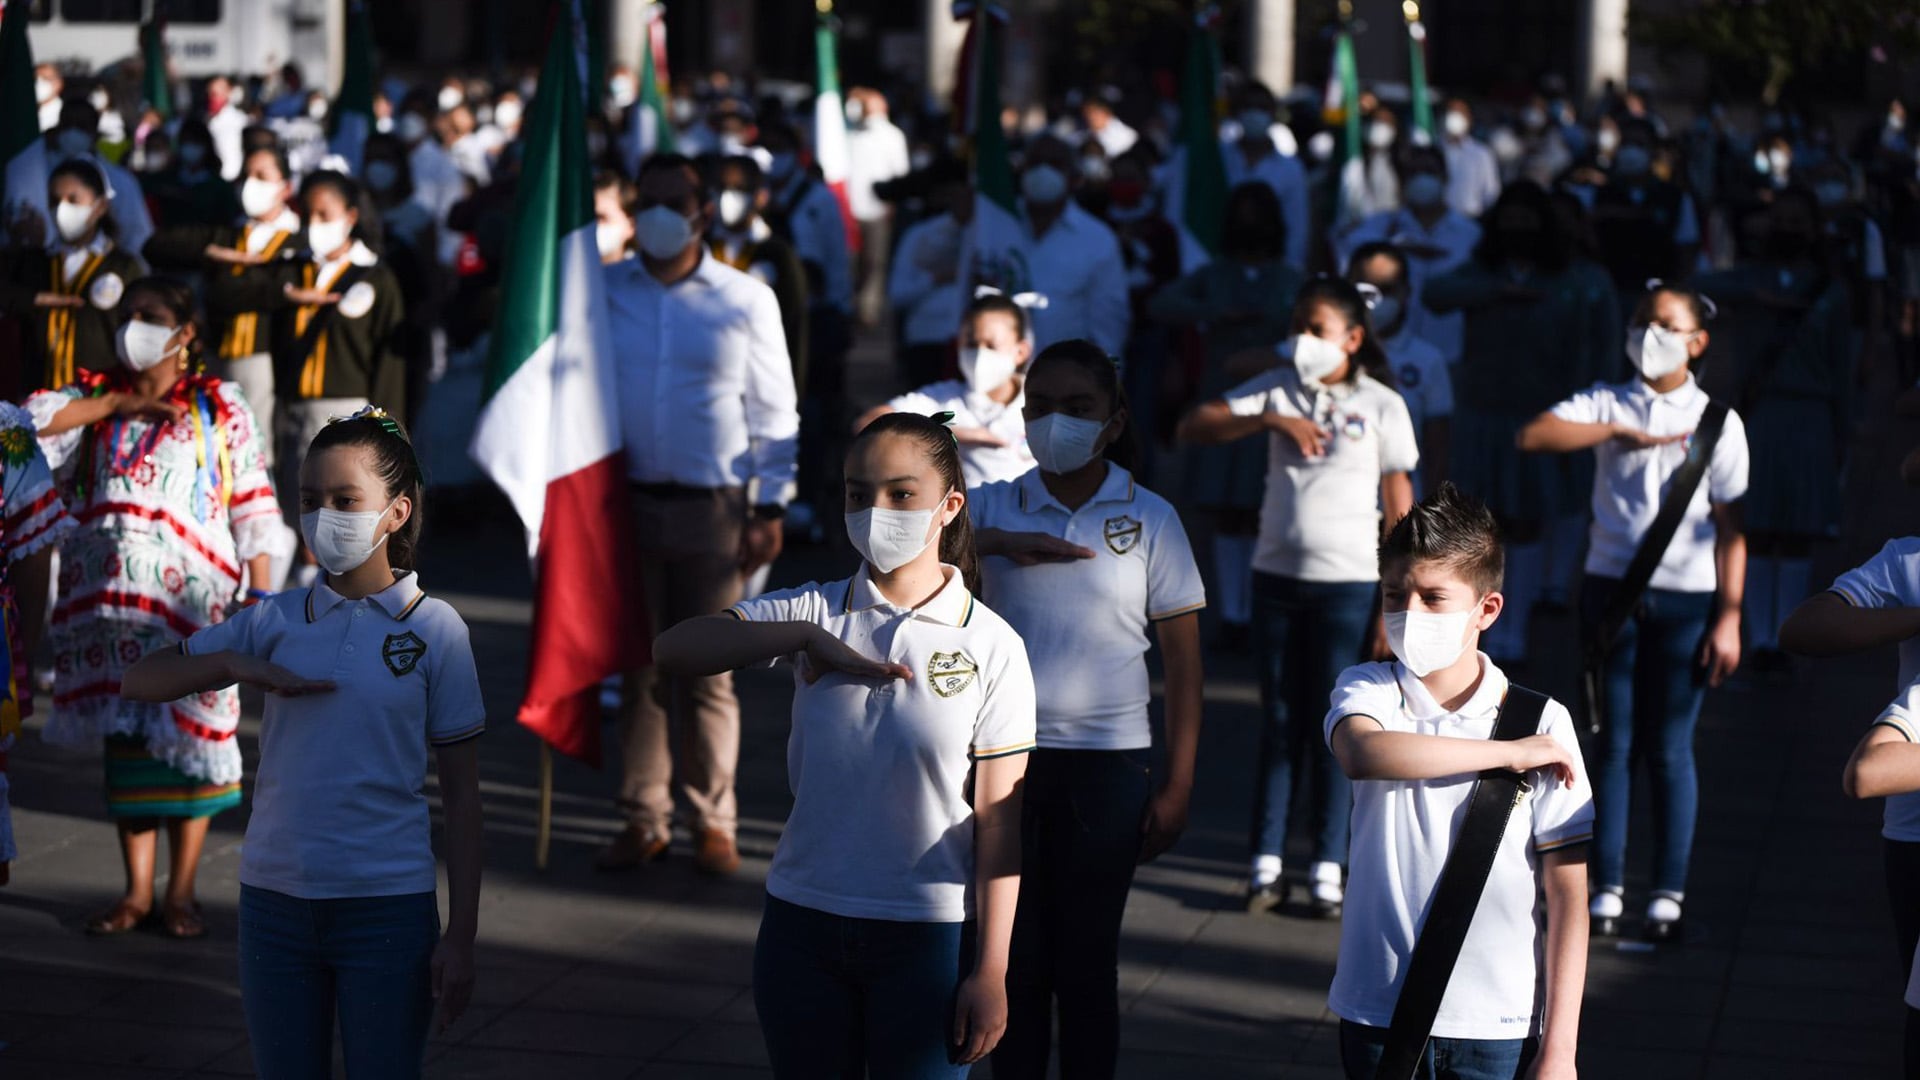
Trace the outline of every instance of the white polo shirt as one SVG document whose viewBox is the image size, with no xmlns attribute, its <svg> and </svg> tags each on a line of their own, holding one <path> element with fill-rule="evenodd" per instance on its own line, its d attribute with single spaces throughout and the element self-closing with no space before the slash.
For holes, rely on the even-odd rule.
<svg viewBox="0 0 1920 1080">
<path fill-rule="evenodd" d="M 1029 450 L 1023 413 L 1024 397 L 1023 389 L 1010 403 L 1003 404 L 982 393 L 973 392 L 962 380 L 942 380 L 892 398 L 887 405 L 895 411 L 928 415 L 947 410 L 954 414 L 953 426 L 984 428 L 1009 443 L 1005 447 L 993 447 L 961 444 L 959 448 L 965 483 L 970 487 L 1016 478 L 1035 467 L 1036 461 Z"/>
<path fill-rule="evenodd" d="M 1624 574 L 1640 542 L 1655 520 L 1673 475 L 1685 461 L 1692 439 L 1645 449 L 1631 449 L 1611 437 L 1594 448 L 1598 467 L 1593 494 L 1587 573 L 1617 579 Z M 1740 416 L 1730 411 L 1704 477 L 1651 581 L 1652 588 L 1696 593 L 1716 591 L 1717 577 L 1713 554 L 1716 531 L 1710 512 L 1711 505 L 1736 502 L 1748 488 L 1748 446 Z M 1570 422 L 1595 424 L 1620 423 L 1660 436 L 1695 431 L 1710 401 L 1691 376 L 1681 388 L 1657 395 L 1640 379 L 1614 384 L 1598 384 L 1551 408 L 1551 415 Z"/>
<path fill-rule="evenodd" d="M 975 527 L 1051 534 L 1095 551 L 1095 557 L 1023 567 L 1004 557 L 987 558 L 982 566 L 985 598 L 1025 639 L 1038 693 L 1038 745 L 1047 748 L 1115 750 L 1146 748 L 1153 744 L 1147 711 L 1151 698 L 1146 658 L 1151 623 L 1196 611 L 1205 606 L 1205 589 L 1178 514 L 1163 498 L 1138 486 L 1129 471 L 1109 464 L 1107 477 L 1093 498 L 1071 512 L 1048 492 L 1037 467 L 1018 479 L 969 490 L 969 510 Z"/>
<path fill-rule="evenodd" d="M 1328 1005 L 1341 1018 L 1374 1027 L 1389 1027 L 1411 955 L 1477 779 L 1475 774 L 1423 781 L 1354 780 L 1351 857 L 1342 921 L 1342 939 Z M 1540 854 L 1586 842 L 1592 834 L 1593 798 L 1570 715 L 1560 702 L 1550 701 L 1538 731 L 1551 736 L 1571 752 L 1575 777 L 1571 786 L 1530 774 L 1531 790 L 1508 825 L 1433 1028 L 1434 1037 L 1490 1040 L 1526 1038 L 1541 1031 L 1540 973 L 1544 963 L 1544 935 L 1535 917 Z M 1336 685 L 1323 729 L 1329 745 L 1338 723 L 1352 715 L 1371 716 L 1388 731 L 1482 740 L 1490 738 L 1509 680 L 1481 653 L 1482 681 L 1458 712 L 1444 712 L 1421 683 L 1396 663 L 1370 663 L 1347 668 Z"/>
<path fill-rule="evenodd" d="M 434 892 L 436 880 L 426 786 L 428 747 L 453 744 L 482 734 L 485 712 L 466 626 L 450 605 L 421 593 L 414 573 L 406 572 L 381 593 L 359 600 L 346 600 L 321 582 L 306 590 L 282 592 L 194 634 L 180 646 L 190 656 L 230 650 L 267 660 L 306 678 L 333 680 L 334 692 L 298 697 L 267 695 L 261 738 L 261 757 L 239 875 L 241 883 L 305 899 L 334 899 Z"/>
<path fill-rule="evenodd" d="M 1837 578 L 1829 589 L 1857 608 L 1886 608 L 1920 606 L 1920 537 L 1901 537 L 1889 540 L 1873 558 Z M 1920 792 L 1889 796 L 1885 801 L 1882 835 L 1889 840 L 1920 844 Z M 1898 685 L 1903 688 L 1903 695 L 1911 691 L 1914 681 L 1920 678 L 1920 638 L 1901 641 L 1898 646 Z M 1894 725 L 1915 742 L 1919 727 Z M 1891 705 L 1883 718 L 1895 711 Z"/>
<path fill-rule="evenodd" d="M 1379 486 L 1382 475 L 1412 471 L 1419 463 L 1417 440 L 1402 395 L 1362 373 L 1332 387 L 1307 389 L 1289 360 L 1228 392 L 1223 399 L 1236 417 L 1270 413 L 1311 419 L 1333 434 L 1322 457 L 1307 459 L 1291 439 L 1270 433 L 1268 468 L 1253 568 L 1263 572 L 1310 582 L 1375 582 L 1380 526 Z"/>
<path fill-rule="evenodd" d="M 808 684 L 798 655 L 787 760 L 794 804 L 768 874 L 768 893 L 787 902 L 846 917 L 911 922 L 961 923 L 973 914 L 974 839 L 967 781 L 976 760 L 1030 752 L 1035 736 L 1034 687 L 1024 643 L 1007 623 L 968 593 L 956 568 L 946 566 L 947 583 L 915 610 L 895 606 L 874 589 L 865 566 L 851 579 L 825 584 L 811 583 L 741 602 L 728 612 L 749 622 L 814 622 L 864 655 L 908 666 L 912 680 L 856 678 L 832 672 Z"/>
</svg>

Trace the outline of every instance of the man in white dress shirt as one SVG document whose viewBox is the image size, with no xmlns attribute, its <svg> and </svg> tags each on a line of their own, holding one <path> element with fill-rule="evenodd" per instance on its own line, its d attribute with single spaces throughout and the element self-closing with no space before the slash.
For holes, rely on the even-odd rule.
<svg viewBox="0 0 1920 1080">
<path fill-rule="evenodd" d="M 859 314 L 864 325 L 877 324 L 882 312 L 892 239 L 893 207 L 875 194 L 874 185 L 901 177 L 911 170 L 911 158 L 905 134 L 889 120 L 887 98 L 872 88 L 858 87 L 850 90 L 846 106 L 848 185 L 849 204 L 862 236 L 857 279 Z"/>
<path fill-rule="evenodd" d="M 1444 134 L 1441 143 L 1446 158 L 1449 181 L 1447 196 L 1449 207 L 1463 216 L 1476 219 L 1497 200 L 1502 189 L 1498 162 L 1492 150 L 1483 142 L 1473 137 L 1471 109 L 1463 100 L 1455 99 L 1448 102 L 1443 119 Z"/>
<path fill-rule="evenodd" d="M 1117 237 L 1103 221 L 1082 209 L 1072 197 L 1076 173 L 1076 154 L 1064 141 L 1052 136 L 1041 136 L 1028 145 L 1021 180 L 1022 206 L 1029 279 L 1028 287 L 1046 297 L 1046 307 L 1032 311 L 1036 351 L 1060 340 L 1084 338 L 1095 342 L 1113 356 L 1121 356 L 1129 333 L 1130 311 L 1125 264 Z"/>
<path fill-rule="evenodd" d="M 638 555 L 655 633 L 685 618 L 717 612 L 740 600 L 743 578 L 778 557 L 782 540 L 782 514 L 793 490 L 798 419 L 795 390 L 777 300 L 768 285 L 709 256 L 702 238 L 715 212 L 690 159 L 660 154 L 643 165 L 638 181 L 635 241 L 640 256 L 605 268 L 624 444 L 637 517 Z M 624 773 L 620 801 L 629 825 L 598 858 L 601 869 L 623 869 L 664 856 L 677 792 L 690 810 L 698 868 L 710 874 L 731 874 L 738 866 L 734 780 L 739 744 L 739 715 L 730 675 L 668 678 L 649 668 L 629 674 L 624 692 Z"/>
</svg>

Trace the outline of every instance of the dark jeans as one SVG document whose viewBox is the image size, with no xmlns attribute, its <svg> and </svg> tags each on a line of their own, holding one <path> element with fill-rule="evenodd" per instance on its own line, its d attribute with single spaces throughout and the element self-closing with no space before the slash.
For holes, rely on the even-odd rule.
<svg viewBox="0 0 1920 1080">
<path fill-rule="evenodd" d="M 1514 1080 L 1527 1074 L 1538 1052 L 1538 1039 L 1490 1040 L 1431 1038 L 1414 1075 L 1415 1080 Z M 1358 1024 L 1343 1020 L 1340 1025 L 1341 1059 L 1348 1080 L 1372 1080 L 1385 1046 L 1387 1030 Z"/>
<path fill-rule="evenodd" d="M 1024 790 L 1021 892 L 1015 920 L 1007 981 L 1010 1011 L 1008 1032 L 992 1056 L 996 1080 L 1046 1078 L 1056 998 L 1059 1011 L 1061 1080 L 1104 1080 L 1115 1075 L 1118 1047 L 1117 961 L 1122 918 L 1140 850 L 1142 820 L 1151 789 L 1149 751 L 1039 749 L 1030 755 Z"/>
<path fill-rule="evenodd" d="M 1714 602 L 1714 594 L 1648 589 L 1606 661 L 1604 686 L 1606 713 L 1598 747 L 1599 766 L 1594 769 L 1596 808 L 1593 884 L 1602 888 L 1623 886 L 1633 764 L 1644 759 L 1649 770 L 1654 812 L 1654 891 L 1684 893 L 1698 808 L 1698 789 L 1692 742 L 1706 684 L 1696 659 Z M 1618 580 L 1588 576 L 1580 596 L 1583 626 L 1597 626 Z"/>
<path fill-rule="evenodd" d="M 1910 970 L 1920 938 L 1920 843 L 1889 840 L 1883 840 L 1885 880 L 1897 936 L 1898 960 L 1903 974 Z"/>
<path fill-rule="evenodd" d="M 754 998 L 773 1073 L 780 1080 L 860 1080 L 957 1080 L 970 1070 L 951 1063 L 955 990 L 972 966 L 974 926 L 970 923 L 915 923 L 849 918 L 796 905 L 768 896 L 754 956 Z"/>
<path fill-rule="evenodd" d="M 1334 686 L 1342 670 L 1358 662 L 1367 638 L 1376 586 L 1373 582 L 1308 582 L 1255 571 L 1253 575 L 1253 644 L 1258 662 L 1264 720 L 1259 747 L 1251 837 L 1253 854 L 1285 855 L 1291 799 L 1299 788 L 1309 792 L 1315 861 L 1346 863 L 1352 786 L 1321 737 Z"/>
<path fill-rule="evenodd" d="M 355 1079 L 419 1078 L 433 1009 L 430 961 L 440 933 L 435 893 L 325 900 L 306 900 L 242 884 L 239 905 L 238 961 L 243 1005 L 255 1067 L 262 1080 L 328 1080 L 332 1075 L 331 1051 L 336 1013 L 347 1075 Z"/>
</svg>

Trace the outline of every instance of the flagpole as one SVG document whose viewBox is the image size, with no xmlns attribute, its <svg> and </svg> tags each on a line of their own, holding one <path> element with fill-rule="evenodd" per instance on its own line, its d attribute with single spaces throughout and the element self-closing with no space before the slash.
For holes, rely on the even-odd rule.
<svg viewBox="0 0 1920 1080">
<path fill-rule="evenodd" d="M 539 789 L 535 849 L 535 868 L 544 871 L 548 867 L 552 817 L 553 773 L 552 747 L 543 739 L 540 744 L 539 769 Z"/>
</svg>

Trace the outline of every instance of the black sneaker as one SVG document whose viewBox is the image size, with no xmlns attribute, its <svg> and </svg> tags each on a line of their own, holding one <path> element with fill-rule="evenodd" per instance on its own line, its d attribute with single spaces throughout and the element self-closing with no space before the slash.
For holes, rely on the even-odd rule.
<svg viewBox="0 0 1920 1080">
<path fill-rule="evenodd" d="M 1250 914 L 1267 914 L 1285 905 L 1288 888 L 1284 878 L 1269 883 L 1258 885 L 1249 884 L 1245 897 L 1245 910 Z"/>
</svg>

